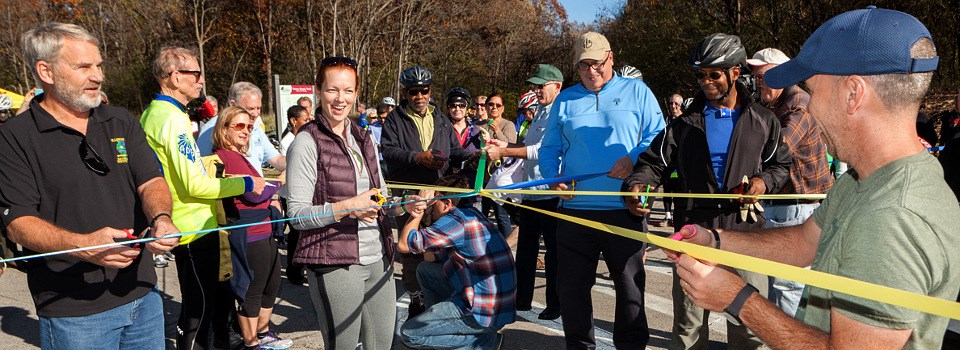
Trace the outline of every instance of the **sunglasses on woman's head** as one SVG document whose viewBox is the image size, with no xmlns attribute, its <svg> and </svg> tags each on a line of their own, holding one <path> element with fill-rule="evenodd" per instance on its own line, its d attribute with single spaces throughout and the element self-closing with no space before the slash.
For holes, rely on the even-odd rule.
<svg viewBox="0 0 960 350">
<path fill-rule="evenodd" d="M 253 130 L 254 126 L 253 124 L 241 123 L 236 123 L 229 126 L 232 129 L 238 132 L 241 132 L 245 130 L 249 132 Z"/>
<path fill-rule="evenodd" d="M 357 67 L 358 63 L 354 59 L 347 57 L 341 57 L 330 57 L 324 58 L 321 62 L 321 66 L 331 66 L 335 65 L 342 64 L 353 67 Z"/>
</svg>

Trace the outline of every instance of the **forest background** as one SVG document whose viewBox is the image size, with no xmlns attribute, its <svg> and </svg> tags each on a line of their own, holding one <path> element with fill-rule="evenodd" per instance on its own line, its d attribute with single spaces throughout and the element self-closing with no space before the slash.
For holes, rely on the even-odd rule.
<svg viewBox="0 0 960 350">
<path fill-rule="evenodd" d="M 358 59 L 362 101 L 373 107 L 385 96 L 400 97 L 399 71 L 416 63 L 429 68 L 435 76 L 434 98 L 442 101 L 445 90 L 460 85 L 475 95 L 504 92 L 508 105 L 529 88 L 523 83 L 538 63 L 552 63 L 564 72 L 566 87 L 579 81 L 572 55 L 575 38 L 585 30 L 596 30 L 608 36 L 615 54 L 616 69 L 627 63 L 640 69 L 646 82 L 661 101 L 675 92 L 690 97 L 698 90 L 687 56 L 697 41 L 708 33 L 721 32 L 740 35 L 749 54 L 766 47 L 777 47 L 793 57 L 806 39 L 820 24 L 839 13 L 872 5 L 904 11 L 917 17 L 930 28 L 940 56 L 940 64 L 924 107 L 936 120 L 943 111 L 953 109 L 960 71 L 960 0 L 887 1 L 831 0 L 627 0 L 606 11 L 592 23 L 571 22 L 565 9 L 557 0 L 101 0 L 0 0 L 0 87 L 23 94 L 35 85 L 20 52 L 20 35 L 40 23 L 58 21 L 79 24 L 100 38 L 106 78 L 103 88 L 113 103 L 139 114 L 159 89 L 149 67 L 159 47 L 175 45 L 197 49 L 206 81 L 206 93 L 225 102 L 227 91 L 232 82 L 250 81 L 264 89 L 264 109 L 270 120 L 273 113 L 273 75 L 279 75 L 281 84 L 312 84 L 319 61 L 328 56 L 348 56 Z"/>
</svg>

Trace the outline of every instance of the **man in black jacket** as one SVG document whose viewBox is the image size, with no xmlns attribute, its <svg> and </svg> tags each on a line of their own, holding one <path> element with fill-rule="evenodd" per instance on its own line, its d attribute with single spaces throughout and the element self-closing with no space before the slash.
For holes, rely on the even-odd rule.
<svg viewBox="0 0 960 350">
<path fill-rule="evenodd" d="M 675 168 L 679 176 L 677 192 L 694 193 L 743 193 L 753 195 L 777 192 L 789 179 L 790 156 L 782 141 L 779 121 L 773 113 L 754 102 L 745 86 L 736 82 L 745 63 L 746 55 L 738 37 L 719 33 L 703 38 L 689 58 L 701 88 L 690 108 L 667 127 L 640 157 L 631 176 L 625 180 L 624 187 L 636 193 L 648 185 L 655 185 Z M 676 199 L 678 228 L 688 224 L 696 224 L 710 228 L 749 230 L 762 228 L 766 219 L 756 206 L 757 199 L 728 200 L 724 199 Z M 686 297 L 679 285 L 679 280 L 674 273 L 673 299 L 674 303 L 674 335 L 669 349 L 706 349 L 709 342 L 708 311 L 698 307 Z M 743 327 L 728 323 L 728 346 L 732 349 L 750 349 L 762 347 L 762 342 Z M 767 276 L 745 271 L 737 271 L 745 280 L 767 295 Z M 636 215 L 645 215 L 649 210 L 634 198 L 627 198 L 627 208 Z"/>
<path fill-rule="evenodd" d="M 467 160 L 473 154 L 461 147 L 449 120 L 431 100 L 432 75 L 427 69 L 420 66 L 414 66 L 403 71 L 401 75 L 401 82 L 405 88 L 406 99 L 396 108 L 390 112 L 383 125 L 382 138 L 382 154 L 389 170 L 386 180 L 431 185 L 450 171 L 451 163 L 459 164 Z M 417 266 L 423 261 L 422 255 L 406 253 L 401 255 L 403 283 L 411 298 L 409 317 L 413 317 L 425 310 L 420 298 L 420 287 L 416 277 Z M 404 215 L 398 219 L 398 227 L 403 227 L 410 215 Z"/>
</svg>

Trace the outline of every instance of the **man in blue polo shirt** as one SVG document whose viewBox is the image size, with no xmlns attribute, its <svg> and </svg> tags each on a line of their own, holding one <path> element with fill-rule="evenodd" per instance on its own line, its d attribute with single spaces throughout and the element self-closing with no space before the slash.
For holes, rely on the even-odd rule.
<svg viewBox="0 0 960 350">
<path fill-rule="evenodd" d="M 665 126 L 660 107 L 654 95 L 641 80 L 620 77 L 613 73 L 614 57 L 607 39 L 598 33 L 589 32 L 582 35 L 576 45 L 576 61 L 582 82 L 562 91 L 553 102 L 539 152 L 540 172 L 545 179 L 561 175 L 582 175 L 610 169 L 608 175 L 580 181 L 576 185 L 577 190 L 600 191 L 619 191 L 622 180 L 629 175 L 636 159 Z M 643 299 L 644 285 L 643 242 L 608 234 L 562 220 L 557 226 L 558 268 L 557 290 L 563 310 L 563 324 L 567 348 L 594 348 L 591 288 L 594 284 L 599 254 L 603 254 L 617 291 L 614 342 L 618 348 L 644 349 L 649 339 Z M 610 196 L 563 196 L 559 207 L 561 213 L 634 229 L 646 229 L 643 219 L 629 215 L 621 198 Z M 568 190 L 566 184 L 555 184 L 553 189 Z"/>
</svg>

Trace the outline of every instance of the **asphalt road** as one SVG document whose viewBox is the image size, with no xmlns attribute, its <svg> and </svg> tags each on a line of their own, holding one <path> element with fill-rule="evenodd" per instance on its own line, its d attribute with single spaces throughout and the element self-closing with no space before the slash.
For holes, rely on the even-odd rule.
<svg viewBox="0 0 960 350">
<path fill-rule="evenodd" d="M 0 279 L 0 349 L 34 349 L 39 347 L 38 323 L 33 304 L 27 288 L 25 275 L 18 271 L 8 269 Z M 272 321 L 272 329 L 286 338 L 294 340 L 294 349 L 322 349 L 323 345 L 316 318 L 307 287 L 290 284 L 284 279 Z M 646 308 L 651 337 L 648 349 L 664 349 L 671 335 L 672 323 L 672 304 L 670 294 L 672 271 L 664 255 L 659 251 L 652 251 L 646 262 Z M 537 286 L 533 310 L 518 312 L 518 321 L 503 329 L 505 349 L 560 349 L 564 347 L 561 319 L 554 321 L 543 321 L 536 318 L 544 304 L 544 281 L 542 271 L 538 271 Z M 595 332 L 598 349 L 613 349 L 612 337 L 614 313 L 614 292 L 612 282 L 605 264 L 601 261 L 597 271 L 596 284 L 593 289 L 593 304 L 595 316 Z M 180 306 L 180 292 L 175 268 L 172 261 L 170 267 L 157 269 L 158 277 L 158 288 L 162 293 L 165 305 L 166 329 L 168 348 L 173 349 L 172 337 L 177 333 L 175 325 Z M 725 349 L 726 330 L 725 319 L 715 314 L 710 320 L 711 328 L 711 349 Z M 398 298 L 398 324 L 402 323 L 406 316 L 408 298 L 401 294 Z M 662 232 L 673 232 L 671 227 L 652 229 Z M 399 273 L 395 276 L 399 284 Z M 404 346 L 394 346 L 400 350 Z"/>
</svg>

